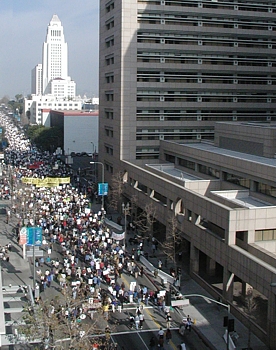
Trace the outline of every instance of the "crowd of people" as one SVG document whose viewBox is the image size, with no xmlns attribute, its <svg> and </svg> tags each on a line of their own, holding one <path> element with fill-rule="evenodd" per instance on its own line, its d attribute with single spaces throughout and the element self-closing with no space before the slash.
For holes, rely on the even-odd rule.
<svg viewBox="0 0 276 350">
<path fill-rule="evenodd" d="M 18 241 L 20 243 L 20 230 L 22 226 L 38 226 L 42 228 L 42 243 L 46 251 L 46 257 L 36 258 L 37 286 L 40 292 L 35 294 L 38 299 L 42 291 L 51 287 L 54 280 L 58 282 L 62 293 L 70 292 L 73 299 L 80 298 L 90 301 L 87 313 L 100 304 L 103 308 L 105 317 L 108 318 L 108 311 L 122 310 L 125 303 L 134 302 L 140 304 L 143 300 L 146 305 L 156 297 L 153 292 L 144 286 L 136 285 L 131 289 L 126 289 L 124 283 L 117 282 L 123 271 L 137 278 L 138 274 L 143 274 L 134 262 L 134 254 L 127 254 L 123 247 L 122 242 L 112 238 L 112 232 L 104 223 L 102 211 L 94 212 L 91 208 L 91 204 L 87 196 L 68 183 L 52 187 L 39 187 L 22 184 L 21 179 L 28 177 L 36 178 L 55 177 L 70 177 L 74 174 L 69 167 L 61 162 L 57 163 L 57 159 L 47 152 L 41 152 L 26 138 L 22 128 L 11 123 L 10 119 L 5 116 L 0 116 L 0 123 L 5 129 L 5 135 L 9 143 L 5 151 L 5 164 L 3 164 L 5 190 L 10 197 L 12 205 L 11 213 L 19 219 L 16 230 Z M 54 248 L 60 252 L 60 258 L 51 258 Z M 144 248 L 139 245 L 140 250 Z"/>
<path fill-rule="evenodd" d="M 3 174 L 0 186 L 0 199 L 11 199 L 11 206 L 7 213 L 7 224 L 12 214 L 17 218 L 16 232 L 19 244 L 20 240 L 20 229 L 24 226 L 31 226 L 42 227 L 42 243 L 47 256 L 35 259 L 36 275 L 37 284 L 34 293 L 37 303 L 41 298 L 41 293 L 52 286 L 53 280 L 59 283 L 61 293 L 70 295 L 73 300 L 85 301 L 77 307 L 69 309 L 61 305 L 51 304 L 50 312 L 58 312 L 59 315 L 73 319 L 89 316 L 93 319 L 93 314 L 101 307 L 104 318 L 108 320 L 110 312 L 122 312 L 125 303 L 138 303 L 136 314 L 130 317 L 130 322 L 137 330 L 143 328 L 144 316 L 142 303 L 147 306 L 149 302 L 157 305 L 160 311 L 165 315 L 167 330 L 158 332 L 158 344 L 163 347 L 163 338 L 168 342 L 171 338 L 171 316 L 165 304 L 165 298 L 158 295 L 157 291 L 151 290 L 147 287 L 138 284 L 128 289 L 120 278 L 123 272 L 133 275 L 137 281 L 139 275 L 143 277 L 144 270 L 136 264 L 137 255 L 134 247 L 128 255 L 121 241 L 114 239 L 111 231 L 105 224 L 103 219 L 104 213 L 100 211 L 92 211 L 90 199 L 70 182 L 51 187 L 39 187 L 22 183 L 22 178 L 36 178 L 43 179 L 47 177 L 68 178 L 74 176 L 72 169 L 48 152 L 41 152 L 34 146 L 26 136 L 22 127 L 11 122 L 10 118 L 4 115 L 0 115 L 0 124 L 5 130 L 5 136 L 8 142 L 5 151 L 5 162 L 0 165 Z M 9 247 L 0 247 L 0 257 L 9 259 Z M 152 250 L 154 254 L 158 248 L 158 241 L 152 240 Z M 143 242 L 136 241 L 139 252 L 143 253 Z M 58 251 L 59 257 L 52 258 L 53 250 Z M 159 269 L 163 263 L 159 260 Z M 155 342 L 152 338 L 150 347 Z"/>
</svg>

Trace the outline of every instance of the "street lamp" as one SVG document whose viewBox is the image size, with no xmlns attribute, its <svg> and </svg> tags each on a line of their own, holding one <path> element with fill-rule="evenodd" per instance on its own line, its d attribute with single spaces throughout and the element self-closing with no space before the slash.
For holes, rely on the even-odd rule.
<svg viewBox="0 0 276 350">
<path fill-rule="evenodd" d="M 92 146 L 93 144 L 93 149 L 92 156 L 94 159 L 95 145 L 93 141 L 91 141 Z"/>
<path fill-rule="evenodd" d="M 124 229 L 125 228 L 124 236 L 124 240 L 123 244 L 125 248 L 125 243 L 127 231 L 127 215 L 129 211 L 130 207 L 129 202 L 127 202 L 126 206 L 123 202 L 122 205 L 122 210 L 124 214 L 124 227 L 125 225 Z"/>
<path fill-rule="evenodd" d="M 101 162 L 96 162 L 92 161 L 94 162 L 90 162 L 90 164 L 100 164 L 102 167 L 102 184 L 104 184 L 104 164 Z M 104 216 L 104 191 L 102 194 L 102 209 L 101 207 L 102 213 L 103 218 Z"/>
</svg>

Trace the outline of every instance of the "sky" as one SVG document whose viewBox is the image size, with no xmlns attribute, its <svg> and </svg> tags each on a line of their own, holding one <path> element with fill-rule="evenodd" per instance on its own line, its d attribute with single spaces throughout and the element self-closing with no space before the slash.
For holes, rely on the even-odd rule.
<svg viewBox="0 0 276 350">
<path fill-rule="evenodd" d="M 99 32 L 99 0 L 0 0 L 0 98 L 7 96 L 12 99 L 17 93 L 26 96 L 31 92 L 31 71 L 38 63 L 42 63 L 42 47 L 46 37 L 47 27 L 54 14 L 58 15 L 64 30 L 65 41 L 68 43 L 68 74 L 76 83 L 77 95 L 92 97 L 98 97 L 98 65 L 99 59 L 98 50 L 99 46 L 98 42 Z"/>
</svg>

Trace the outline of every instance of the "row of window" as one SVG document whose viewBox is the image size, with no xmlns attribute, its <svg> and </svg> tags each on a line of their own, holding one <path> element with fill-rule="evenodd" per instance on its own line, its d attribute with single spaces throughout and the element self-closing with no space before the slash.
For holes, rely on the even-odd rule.
<svg viewBox="0 0 276 350">
<path fill-rule="evenodd" d="M 136 111 L 137 115 L 146 115 L 167 116 L 196 116 L 199 118 L 206 116 L 238 116 L 236 117 L 245 116 L 250 117 L 250 116 L 255 118 L 259 115 L 269 118 L 271 114 L 275 115 L 275 111 L 270 111 L 270 113 L 266 110 L 260 110 L 256 111 L 248 110 L 237 111 L 233 110 L 222 110 L 224 111 L 218 110 L 196 110 L 192 109 L 188 110 L 180 110 L 176 108 L 174 109 L 137 109 Z"/>
<path fill-rule="evenodd" d="M 57 103 L 59 104 L 54 103 L 56 104 L 52 103 L 54 104 L 50 103 L 44 104 L 38 103 L 38 106 L 42 106 L 43 104 L 43 107 L 56 106 L 60 106 L 67 107 L 67 103 L 63 104 Z M 78 105 L 76 102 L 75 104 L 69 103 L 68 106 L 73 106 L 78 107 Z"/>
<path fill-rule="evenodd" d="M 224 74 L 220 76 L 216 74 L 207 76 L 203 73 L 199 74 L 185 74 L 181 71 L 180 74 L 168 73 L 162 73 L 156 72 L 156 74 L 153 73 L 143 74 L 138 73 L 137 78 L 137 82 L 145 82 L 168 83 L 177 83 L 184 84 L 182 83 L 217 84 L 238 84 L 271 85 L 276 85 L 276 80 L 273 76 L 269 76 L 257 77 L 253 75 L 251 76 L 246 76 L 242 77 L 237 74 L 233 75 L 231 74 L 228 76 Z M 114 76 L 106 76 L 106 82 L 110 83 L 114 82 Z"/>
<path fill-rule="evenodd" d="M 256 230 L 255 233 L 255 241 L 263 241 L 276 240 L 276 229 L 271 229 L 269 230 Z"/>
<path fill-rule="evenodd" d="M 261 103 L 276 103 L 276 96 L 272 95 L 261 94 L 236 94 L 234 97 L 232 93 L 226 94 L 215 94 L 209 93 L 204 95 L 194 92 L 184 94 L 178 91 L 170 92 L 164 95 L 158 91 L 149 91 L 151 92 L 138 91 L 137 96 L 137 101 L 140 102 L 217 102 L 242 103 L 246 102 Z M 106 91 L 105 94 L 105 102 L 114 102 L 114 91 Z M 262 85 L 261 83 L 257 85 Z"/>
<path fill-rule="evenodd" d="M 246 116 L 241 116 L 237 117 L 236 115 L 223 116 L 212 116 L 204 117 L 199 115 L 198 117 L 187 116 L 187 117 L 172 116 L 166 117 L 152 117 L 148 116 L 138 117 L 135 120 L 143 122 L 147 121 L 151 122 L 168 121 L 170 122 L 175 121 L 190 121 L 188 122 L 194 121 L 198 122 L 199 121 L 204 121 L 202 122 L 209 121 L 215 122 L 222 121 L 252 121 L 252 115 Z M 265 115 L 259 115 L 256 117 L 254 117 L 254 121 L 275 121 L 276 119 L 276 115 L 273 117 L 269 117 Z"/>
<path fill-rule="evenodd" d="M 212 39 L 205 40 L 200 39 L 196 39 L 190 40 L 192 39 L 172 38 L 157 38 L 153 36 L 137 36 L 137 43 L 150 44 L 156 44 L 179 45 L 183 46 L 184 45 L 189 46 L 194 45 L 198 46 L 223 47 L 232 47 L 230 48 L 237 47 L 241 48 L 262 49 L 275 49 L 276 47 L 275 43 L 268 42 L 266 43 L 259 43 L 258 41 L 252 42 L 240 42 L 236 39 L 230 40 L 230 39 L 223 41 L 216 40 Z"/>
<path fill-rule="evenodd" d="M 215 58 L 211 57 L 205 58 L 199 58 L 199 56 L 189 57 L 188 55 L 187 57 L 167 56 L 164 52 L 164 55 L 157 56 L 148 54 L 142 55 L 138 54 L 137 58 L 137 62 L 161 63 L 180 64 L 184 64 L 207 65 L 211 65 L 234 66 L 245 66 L 250 67 L 254 66 L 261 67 L 276 67 L 276 62 L 274 61 L 261 60 L 255 59 L 256 60 L 244 58 L 242 59 Z M 200 53 L 200 57 L 202 56 Z"/>
<path fill-rule="evenodd" d="M 275 7 L 273 4 L 265 2 L 256 2 L 244 3 L 237 1 L 229 1 L 225 2 L 221 1 L 205 1 L 171 0 L 138 0 L 138 3 L 146 3 L 150 5 L 162 5 L 162 7 L 167 6 L 172 6 L 197 8 L 208 8 L 224 10 L 245 11 L 275 13 Z"/>
<path fill-rule="evenodd" d="M 186 96 L 177 95 L 173 96 L 141 96 L 137 95 L 137 102 L 199 102 L 203 102 L 232 103 L 276 103 L 276 98 L 265 98 L 260 96 L 256 96 L 240 97 L 239 98 L 230 96 L 208 96 L 204 97 Z M 106 101 L 113 101 L 113 94 L 111 99 L 110 95 L 106 95 Z"/>
<path fill-rule="evenodd" d="M 213 167 L 208 166 L 183 158 L 179 158 L 169 154 L 165 154 L 165 159 L 170 162 L 174 164 L 179 165 L 185 168 L 196 171 L 196 168 L 201 173 L 220 179 L 222 175 L 222 179 L 222 180 L 238 185 L 247 189 L 251 189 L 251 182 L 250 178 L 241 176 L 236 174 L 226 172 L 222 172 L 221 176 L 219 170 Z M 255 187 L 255 191 L 272 197 L 276 198 L 276 187 L 263 183 L 259 182 L 255 182 L 256 186 Z"/>
<path fill-rule="evenodd" d="M 193 26 L 206 27 L 242 29 L 251 30 L 249 29 L 265 31 L 266 30 L 272 31 L 275 30 L 274 25 L 274 19 L 268 17 L 264 19 L 258 21 L 255 17 L 251 19 L 244 20 L 240 18 L 232 18 L 212 17 L 202 16 L 202 13 L 199 20 L 198 16 L 194 16 L 187 14 L 180 14 L 176 15 L 172 14 L 156 13 L 148 13 L 144 12 L 138 15 L 138 23 L 156 24 L 160 24 L 165 25 L 166 23 L 170 25 L 178 25 Z"/>
</svg>

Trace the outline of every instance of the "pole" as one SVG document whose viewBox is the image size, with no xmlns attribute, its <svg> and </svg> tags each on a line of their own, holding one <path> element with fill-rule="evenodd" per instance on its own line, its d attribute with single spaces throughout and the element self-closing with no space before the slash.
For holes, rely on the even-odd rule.
<svg viewBox="0 0 276 350">
<path fill-rule="evenodd" d="M 93 159 L 94 159 L 95 145 L 93 141 L 91 141 L 92 146 L 93 144 L 92 158 Z"/>
<path fill-rule="evenodd" d="M 104 164 L 101 162 L 96 162 L 92 161 L 94 162 L 90 162 L 90 164 L 100 164 L 102 167 L 102 183 L 104 186 Z M 104 193 L 102 193 L 102 206 L 101 204 L 102 208 L 101 209 L 102 213 L 102 217 L 104 217 L 104 211 L 105 213 L 104 206 Z"/>
<path fill-rule="evenodd" d="M 183 295 L 183 297 L 200 297 L 204 299 L 208 300 L 224 307 L 227 308 L 228 318 L 229 321 L 230 309 L 230 304 L 225 304 L 223 303 L 208 297 L 203 295 L 195 294 L 190 294 L 188 295 Z M 227 336 L 226 349 L 229 350 L 229 335 L 228 326 L 227 328 Z"/>
<path fill-rule="evenodd" d="M 102 195 L 102 215 L 104 218 L 104 211 L 105 213 L 104 204 L 104 192 Z M 104 184 L 104 165 L 103 163 L 99 163 L 102 165 L 102 184 Z"/>
<path fill-rule="evenodd" d="M 229 323 L 230 308 L 230 305 L 228 305 L 227 308 L 228 317 L 227 332 L 227 340 L 226 349 L 229 350 L 229 325 L 228 327 Z"/>
<path fill-rule="evenodd" d="M 125 249 L 126 234 L 127 229 L 126 220 L 126 206 L 123 202 L 122 204 L 122 208 L 124 215 L 124 235 L 123 246 Z"/>
<path fill-rule="evenodd" d="M 35 259 L 35 250 L 34 237 L 33 238 L 33 286 L 34 292 L 35 294 L 36 280 L 35 276 L 36 272 Z M 33 230 L 33 234 L 34 236 L 34 231 Z"/>
<path fill-rule="evenodd" d="M 32 230 L 33 236 L 32 235 L 33 243 L 33 284 L 34 292 L 35 294 L 36 280 L 36 274 L 35 257 L 35 233 L 34 229 Z M 36 202 L 34 202 L 33 209 L 33 224 L 35 228 L 36 220 Z"/>
<path fill-rule="evenodd" d="M 128 203 L 125 208 L 125 214 L 124 212 L 125 216 L 125 226 L 124 241 L 124 250 L 125 248 L 126 237 L 127 231 L 127 209 Z"/>
</svg>

